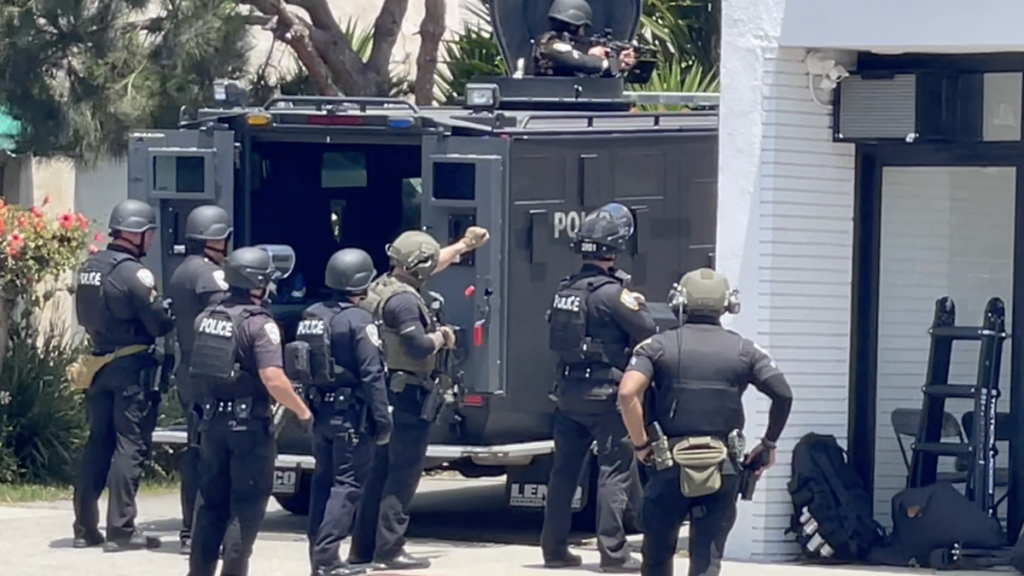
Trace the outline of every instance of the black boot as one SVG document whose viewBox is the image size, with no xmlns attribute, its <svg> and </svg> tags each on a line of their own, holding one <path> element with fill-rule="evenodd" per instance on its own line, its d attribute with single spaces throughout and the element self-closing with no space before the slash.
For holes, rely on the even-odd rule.
<svg viewBox="0 0 1024 576">
<path fill-rule="evenodd" d="M 188 536 L 183 536 L 180 540 L 180 545 L 179 554 L 185 556 L 189 556 L 191 553 L 191 538 Z"/>
<path fill-rule="evenodd" d="M 425 569 L 431 567 L 431 562 L 427 559 L 417 558 L 409 554 L 403 550 L 393 558 L 387 560 L 379 558 L 375 559 L 373 563 L 382 565 L 386 569 L 399 570 Z"/>
<path fill-rule="evenodd" d="M 161 542 L 158 537 L 149 536 L 143 533 L 136 531 L 129 539 L 112 539 L 107 541 L 104 545 L 104 552 L 118 552 L 148 549 L 155 549 L 161 547 Z"/>
<path fill-rule="evenodd" d="M 72 547 L 78 549 L 88 548 L 98 546 L 105 542 L 104 536 L 98 531 L 89 531 L 80 536 L 76 536 L 73 540 Z"/>
<path fill-rule="evenodd" d="M 638 573 L 641 569 L 641 562 L 635 557 L 631 555 L 623 563 L 602 563 L 599 568 L 601 572 L 608 573 Z"/>
<path fill-rule="evenodd" d="M 544 564 L 544 568 L 557 569 L 578 567 L 582 565 L 582 560 L 581 556 L 567 552 L 559 558 L 545 559 Z"/>
<path fill-rule="evenodd" d="M 344 564 L 327 570 L 317 570 L 315 576 L 358 576 L 366 573 L 367 569 Z"/>
</svg>

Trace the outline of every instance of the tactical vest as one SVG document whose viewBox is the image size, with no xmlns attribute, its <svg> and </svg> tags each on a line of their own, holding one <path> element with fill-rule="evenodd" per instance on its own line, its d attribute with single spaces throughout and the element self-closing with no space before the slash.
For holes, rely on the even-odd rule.
<svg viewBox="0 0 1024 576">
<path fill-rule="evenodd" d="M 406 283 L 399 280 L 388 274 L 384 274 L 370 285 L 367 298 L 359 305 L 372 314 L 379 328 L 387 365 L 389 371 L 401 371 L 410 373 L 425 379 L 435 371 L 437 364 L 437 353 L 432 354 L 423 359 L 415 359 L 407 353 L 400 333 L 394 328 L 387 326 L 383 321 L 383 310 L 386 303 L 391 297 L 403 292 L 413 294 L 418 302 L 423 317 L 427 319 L 427 325 L 423 328 L 428 334 L 437 330 L 437 319 L 420 292 Z"/>
<path fill-rule="evenodd" d="M 621 368 L 606 352 L 606 348 L 619 348 L 624 350 L 626 342 L 621 338 L 616 338 L 610 342 L 602 339 L 616 336 L 612 334 L 597 334 L 589 313 L 588 300 L 591 294 L 599 288 L 608 284 L 617 284 L 616 280 L 607 276 L 589 276 L 578 279 L 571 277 L 563 282 L 559 290 L 555 295 L 549 313 L 549 349 L 556 354 L 563 365 L 576 366 L 607 364 Z"/>
<path fill-rule="evenodd" d="M 331 325 L 336 316 L 356 306 L 347 302 L 339 304 L 337 308 L 318 303 L 305 310 L 297 328 L 295 341 L 285 346 L 285 363 L 288 377 L 305 385 L 311 385 L 328 390 L 353 386 L 359 382 L 357 376 L 345 368 L 336 364 L 332 346 L 333 335 Z"/>
<path fill-rule="evenodd" d="M 208 272 L 221 269 L 201 255 L 189 255 L 177 268 L 166 286 L 166 296 L 172 300 L 177 339 L 182 355 L 182 362 L 187 363 L 190 359 L 194 343 L 194 324 L 196 317 L 206 308 L 206 302 L 201 300 L 196 292 L 196 286 L 199 278 Z"/>
<path fill-rule="evenodd" d="M 138 260 L 128 253 L 112 250 L 103 250 L 85 260 L 78 272 L 75 295 L 75 307 L 79 324 L 83 326 L 92 341 L 93 351 L 99 353 L 108 353 L 117 348 L 133 344 L 150 344 L 152 340 L 140 319 L 120 319 L 113 314 L 107 301 L 108 297 L 120 297 L 106 293 L 105 286 L 108 279 L 117 267 L 126 262 Z"/>
<path fill-rule="evenodd" d="M 742 396 L 750 377 L 749 361 L 743 357 L 743 339 L 739 335 L 716 326 L 702 325 L 686 326 L 666 332 L 662 337 L 665 353 L 658 362 L 656 373 L 655 415 L 666 435 L 672 438 L 709 435 L 725 439 L 732 430 L 743 430 L 745 419 Z"/>
<path fill-rule="evenodd" d="M 192 360 L 189 370 L 190 379 L 201 384 L 205 396 L 218 400 L 231 400 L 249 397 L 269 401 L 269 394 L 261 383 L 258 373 L 243 370 L 241 363 L 242 352 L 240 348 L 239 331 L 242 323 L 252 316 L 270 316 L 262 306 L 239 304 L 227 306 L 221 304 L 206 310 L 198 316 Z"/>
</svg>

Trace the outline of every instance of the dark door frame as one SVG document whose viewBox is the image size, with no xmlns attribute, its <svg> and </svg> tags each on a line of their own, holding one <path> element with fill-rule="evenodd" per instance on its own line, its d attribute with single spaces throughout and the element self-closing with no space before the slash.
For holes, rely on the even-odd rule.
<svg viewBox="0 0 1024 576">
<path fill-rule="evenodd" d="M 1015 223 L 1016 221 L 1012 302 L 1024 303 L 1024 142 L 1007 143 L 943 144 L 890 144 L 858 145 L 855 183 L 851 335 L 848 429 L 849 458 L 871 494 L 873 490 L 877 387 L 877 363 L 880 257 L 882 172 L 885 167 L 1002 166 L 1016 168 Z M 1023 441 L 1011 443 L 1007 531 L 1015 540 L 1024 519 L 1024 447 Z M 1004 400 L 1009 392 L 1009 405 L 1001 402 L 1001 411 L 1011 411 L 1014 429 L 1024 431 L 1024 340 L 1011 338 L 1009 367 L 1012 379 L 1008 390 L 1003 390 Z M 1012 328 L 1024 327 L 1024 304 L 1012 308 Z M 922 363 L 922 384 L 925 367 Z"/>
</svg>

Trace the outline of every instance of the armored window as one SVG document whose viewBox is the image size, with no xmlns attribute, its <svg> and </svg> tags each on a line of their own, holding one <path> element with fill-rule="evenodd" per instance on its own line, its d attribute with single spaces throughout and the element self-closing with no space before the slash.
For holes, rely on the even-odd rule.
<svg viewBox="0 0 1024 576">
<path fill-rule="evenodd" d="M 471 201 L 475 200 L 476 164 L 464 162 L 436 162 L 433 166 L 433 198 L 440 200 L 454 200 Z"/>
<path fill-rule="evenodd" d="M 203 155 L 184 155 L 154 154 L 152 158 L 152 174 L 153 192 L 192 194 L 201 194 L 205 192 L 207 174 L 206 167 L 207 157 Z"/>
<path fill-rule="evenodd" d="M 359 152 L 328 152 L 323 154 L 321 172 L 321 188 L 327 189 L 340 188 L 365 188 L 367 184 L 366 158 L 364 154 Z"/>
</svg>

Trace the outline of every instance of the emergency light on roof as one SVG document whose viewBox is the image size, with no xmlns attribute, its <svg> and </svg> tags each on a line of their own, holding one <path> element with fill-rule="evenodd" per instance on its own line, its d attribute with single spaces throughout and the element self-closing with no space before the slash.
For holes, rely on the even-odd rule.
<svg viewBox="0 0 1024 576">
<path fill-rule="evenodd" d="M 364 120 L 362 116 L 348 115 L 340 115 L 333 114 L 329 115 L 309 115 L 305 117 L 308 124 L 319 125 L 346 126 L 359 126 L 364 125 Z"/>
</svg>

